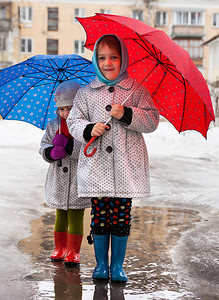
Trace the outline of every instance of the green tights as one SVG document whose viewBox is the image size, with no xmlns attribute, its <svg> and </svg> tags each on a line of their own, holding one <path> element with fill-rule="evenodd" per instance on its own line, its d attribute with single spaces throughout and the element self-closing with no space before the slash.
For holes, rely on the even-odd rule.
<svg viewBox="0 0 219 300">
<path fill-rule="evenodd" d="M 55 230 L 55 231 L 59 232 L 63 232 L 68 231 L 69 234 L 79 235 L 83 235 L 83 231 L 84 229 L 83 225 L 84 209 L 73 209 L 65 210 L 57 209 L 56 211 Z"/>
</svg>

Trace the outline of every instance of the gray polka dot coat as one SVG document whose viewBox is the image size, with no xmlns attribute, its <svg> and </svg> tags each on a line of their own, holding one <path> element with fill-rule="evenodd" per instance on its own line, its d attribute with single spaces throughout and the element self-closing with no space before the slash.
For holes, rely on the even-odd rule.
<svg viewBox="0 0 219 300">
<path fill-rule="evenodd" d="M 159 112 L 155 107 L 151 97 L 146 87 L 140 86 L 128 100 L 124 105 L 131 108 L 133 113 L 131 125 L 129 125 L 113 118 L 110 120 L 111 129 L 95 141 L 88 149 L 89 154 L 95 146 L 98 151 L 91 157 L 86 157 L 83 152 L 87 141 L 83 138 L 83 133 L 87 125 L 99 122 L 105 123 L 110 118 L 110 113 L 106 108 L 113 103 L 120 104 L 126 99 L 137 86 L 137 82 L 131 78 L 127 78 L 122 81 L 113 88 L 106 85 L 96 78 L 91 83 L 79 89 L 74 100 L 73 107 L 67 119 L 69 131 L 73 136 L 83 144 L 80 151 L 78 169 L 78 192 L 80 197 L 125 197 L 136 198 L 149 196 L 150 192 L 148 155 L 144 139 L 142 133 L 148 133 L 152 132 L 157 128 L 159 121 Z"/>
<path fill-rule="evenodd" d="M 39 151 L 45 160 L 50 163 L 47 175 L 45 184 L 45 188 L 46 204 L 51 207 L 64 210 L 71 209 L 82 209 L 90 207 L 90 198 L 78 198 L 77 187 L 77 173 L 78 157 L 81 146 L 80 142 L 74 139 L 74 145 L 73 150 L 71 156 L 67 155 L 62 161 L 62 166 L 60 167 L 57 166 L 57 161 L 50 161 L 46 158 L 45 153 L 45 149 L 49 147 L 53 146 L 52 141 L 57 131 L 58 127 L 58 118 L 56 118 L 47 124 L 46 131 L 41 141 L 41 146 Z"/>
</svg>

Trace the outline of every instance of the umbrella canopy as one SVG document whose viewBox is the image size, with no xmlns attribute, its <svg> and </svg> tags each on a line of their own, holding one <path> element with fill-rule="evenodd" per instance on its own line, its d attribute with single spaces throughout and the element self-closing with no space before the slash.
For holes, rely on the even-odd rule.
<svg viewBox="0 0 219 300">
<path fill-rule="evenodd" d="M 86 32 L 87 38 L 85 46 L 92 51 L 95 43 L 103 34 L 113 34 L 121 37 L 126 43 L 129 53 L 129 65 L 128 69 L 129 75 L 146 86 L 153 98 L 155 105 L 159 110 L 160 114 L 170 121 L 179 132 L 187 130 L 196 130 L 206 137 L 208 128 L 211 121 L 215 119 L 209 91 L 205 79 L 195 65 L 189 55 L 188 52 L 175 43 L 166 33 L 149 26 L 138 20 L 122 16 L 102 14 L 96 14 L 95 16 L 83 18 L 77 18 L 84 28 Z"/>
<path fill-rule="evenodd" d="M 44 130 L 49 121 L 56 117 L 56 111 L 57 109 L 55 101 L 53 101 L 53 94 L 57 86 L 65 80 L 77 81 L 82 86 L 89 83 L 95 77 L 95 73 L 92 62 L 78 55 L 38 55 L 30 58 L 20 63 L 4 69 L 0 70 L 0 114 L 3 119 L 24 121 L 32 124 Z"/>
</svg>

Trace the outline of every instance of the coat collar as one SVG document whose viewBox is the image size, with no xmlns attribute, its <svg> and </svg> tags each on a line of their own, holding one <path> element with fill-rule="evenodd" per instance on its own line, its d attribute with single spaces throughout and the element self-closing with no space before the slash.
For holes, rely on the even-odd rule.
<svg viewBox="0 0 219 300">
<path fill-rule="evenodd" d="M 116 87 L 120 87 L 122 89 L 126 90 L 130 90 L 133 86 L 134 82 L 133 78 L 129 77 L 128 77 L 117 84 Z M 90 87 L 94 89 L 95 89 L 99 88 L 103 86 L 107 86 L 106 84 L 102 82 L 101 82 L 96 76 L 92 82 L 91 81 Z"/>
</svg>

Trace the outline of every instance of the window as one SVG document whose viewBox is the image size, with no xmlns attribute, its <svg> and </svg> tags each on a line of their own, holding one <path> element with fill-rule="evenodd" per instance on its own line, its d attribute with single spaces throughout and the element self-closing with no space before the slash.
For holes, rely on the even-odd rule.
<svg viewBox="0 0 219 300">
<path fill-rule="evenodd" d="M 111 14 L 111 9 L 100 9 L 100 13 L 105 14 Z"/>
<path fill-rule="evenodd" d="M 143 11 L 141 10 L 133 10 L 132 13 L 132 18 L 137 19 L 143 21 Z"/>
<path fill-rule="evenodd" d="M 58 40 L 54 39 L 47 39 L 47 55 L 58 55 Z"/>
<path fill-rule="evenodd" d="M 75 9 L 74 10 L 74 19 L 76 23 L 78 22 L 76 18 L 77 17 L 85 17 L 86 15 L 86 10 L 83 8 L 77 8 Z"/>
<path fill-rule="evenodd" d="M 203 25 L 203 14 L 202 12 L 178 11 L 176 13 L 175 11 L 175 16 L 174 25 L 184 25 L 191 26 L 191 25 L 195 26 L 199 26 Z"/>
<path fill-rule="evenodd" d="M 74 53 L 77 54 L 84 54 L 85 52 L 85 48 L 83 47 L 84 43 L 84 41 L 75 40 L 74 43 Z"/>
<path fill-rule="evenodd" d="M 0 8 L 0 19 L 6 19 L 6 7 L 2 6 Z"/>
<path fill-rule="evenodd" d="M 219 28 L 219 13 L 213 13 L 213 27 L 215 27 Z"/>
<path fill-rule="evenodd" d="M 156 25 L 159 26 L 166 26 L 167 24 L 167 12 L 161 11 L 157 11 L 156 14 Z"/>
<path fill-rule="evenodd" d="M 178 39 L 174 40 L 177 44 L 186 50 L 187 50 L 192 59 L 198 59 L 203 58 L 203 49 L 201 45 L 202 43 L 202 41 L 197 39 L 188 39 L 190 40 L 182 39 Z"/>
<path fill-rule="evenodd" d="M 7 50 L 6 47 L 6 36 L 5 35 L 1 33 L 0 38 L 0 51 L 6 51 Z"/>
<path fill-rule="evenodd" d="M 32 7 L 20 7 L 19 11 L 20 15 L 20 21 L 23 22 L 31 22 L 32 20 Z"/>
<path fill-rule="evenodd" d="M 48 31 L 58 31 L 58 8 L 48 8 Z"/>
<path fill-rule="evenodd" d="M 21 52 L 24 53 L 31 53 L 32 51 L 32 39 L 30 38 L 22 38 L 21 41 Z"/>
</svg>

